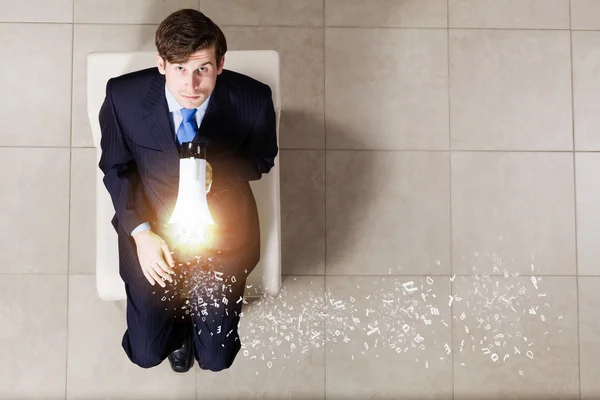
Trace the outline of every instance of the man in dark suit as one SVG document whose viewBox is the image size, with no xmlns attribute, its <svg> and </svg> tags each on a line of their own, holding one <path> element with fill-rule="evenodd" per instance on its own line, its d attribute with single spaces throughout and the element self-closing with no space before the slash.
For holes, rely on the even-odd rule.
<svg viewBox="0 0 600 400">
<path fill-rule="evenodd" d="M 154 367 L 168 357 L 172 368 L 179 373 L 189 371 L 196 357 L 201 368 L 217 371 L 230 367 L 241 346 L 237 330 L 246 278 L 252 271 L 260 258 L 260 234 L 257 208 L 249 182 L 270 171 L 278 152 L 275 115 L 270 87 L 246 76 L 223 69 L 227 43 L 220 28 L 198 10 L 176 11 L 162 22 L 156 32 L 157 68 L 142 70 L 111 79 L 107 84 L 105 101 L 100 112 L 102 155 L 98 166 L 104 173 L 104 183 L 111 196 L 116 212 L 112 222 L 118 234 L 121 277 L 125 283 L 127 298 L 127 328 L 121 344 L 131 361 L 144 368 Z M 194 255 L 198 263 L 191 265 L 179 252 L 170 253 L 178 244 L 172 243 L 166 227 L 175 205 L 179 182 L 179 147 L 186 142 L 202 142 L 207 148 L 208 175 L 213 175 L 207 199 L 216 228 L 212 231 L 211 246 Z M 182 281 L 195 288 L 199 298 L 210 292 L 211 300 L 196 299 L 203 306 L 201 311 L 192 309 L 185 297 Z"/>
</svg>

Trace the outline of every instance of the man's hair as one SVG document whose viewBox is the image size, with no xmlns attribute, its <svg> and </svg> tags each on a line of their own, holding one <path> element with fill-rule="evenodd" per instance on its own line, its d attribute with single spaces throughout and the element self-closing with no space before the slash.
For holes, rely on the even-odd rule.
<svg viewBox="0 0 600 400">
<path fill-rule="evenodd" d="M 166 61 L 173 63 L 186 63 L 192 54 L 197 51 L 214 47 L 217 64 L 219 64 L 223 56 L 227 50 L 226 38 L 220 28 L 209 18 L 199 11 L 191 9 L 183 9 L 173 13 L 163 20 L 157 29 L 155 37 L 155 42 L 159 55 Z"/>
</svg>

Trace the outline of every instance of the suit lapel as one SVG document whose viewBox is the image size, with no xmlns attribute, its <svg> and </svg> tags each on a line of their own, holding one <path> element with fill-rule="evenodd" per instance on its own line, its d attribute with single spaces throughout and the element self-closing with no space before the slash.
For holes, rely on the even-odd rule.
<svg viewBox="0 0 600 400">
<path fill-rule="evenodd" d="M 229 111 L 231 106 L 226 85 L 223 78 L 223 73 L 217 77 L 215 87 L 211 95 L 208 106 L 196 136 L 192 142 L 199 142 L 204 140 L 208 143 L 217 141 L 220 132 L 227 131 L 226 127 L 229 117 L 233 116 L 227 112 Z"/>
<path fill-rule="evenodd" d="M 177 159 L 179 158 L 179 150 L 176 142 L 172 125 L 170 121 L 168 106 L 165 95 L 165 80 L 164 76 L 157 72 L 156 77 L 152 80 L 144 101 L 144 105 L 145 113 L 144 117 L 149 133 L 154 139 L 160 148 L 167 154 Z"/>
</svg>

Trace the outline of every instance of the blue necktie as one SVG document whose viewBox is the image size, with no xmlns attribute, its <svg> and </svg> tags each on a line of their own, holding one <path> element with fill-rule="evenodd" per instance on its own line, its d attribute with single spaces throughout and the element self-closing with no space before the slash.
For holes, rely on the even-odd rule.
<svg viewBox="0 0 600 400">
<path fill-rule="evenodd" d="M 178 129 L 177 133 L 177 137 L 180 147 L 183 142 L 191 142 L 196 135 L 197 128 L 197 124 L 195 119 L 195 115 L 198 109 L 190 109 L 182 108 L 181 111 L 183 118 L 183 120 Z"/>
</svg>

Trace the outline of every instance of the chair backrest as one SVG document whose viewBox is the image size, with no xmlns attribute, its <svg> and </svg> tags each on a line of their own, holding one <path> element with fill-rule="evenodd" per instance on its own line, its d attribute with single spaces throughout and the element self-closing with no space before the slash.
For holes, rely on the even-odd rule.
<svg viewBox="0 0 600 400">
<path fill-rule="evenodd" d="M 255 196 L 259 214 L 261 233 L 261 260 L 247 280 L 247 286 L 258 288 L 258 293 L 253 290 L 248 296 L 260 296 L 262 292 L 272 295 L 278 294 L 281 282 L 281 237 L 279 156 L 272 170 L 260 180 L 251 182 L 251 187 Z M 118 238 L 111 221 L 115 211 L 110 196 L 103 183 L 103 172 L 96 167 L 96 285 L 99 296 L 104 300 L 121 300 L 126 298 L 123 282 L 119 274 Z M 87 108 L 98 163 L 101 155 L 100 141 L 101 133 L 98 119 L 99 111 L 105 98 L 106 84 L 110 78 L 138 70 L 156 66 L 155 52 L 104 52 L 89 54 L 87 60 Z M 227 51 L 225 58 L 225 69 L 245 74 L 270 86 L 277 117 L 277 134 L 279 143 L 279 126 L 281 106 L 280 95 L 280 62 L 278 52 L 270 50 L 257 50 L 255 51 Z"/>
</svg>

